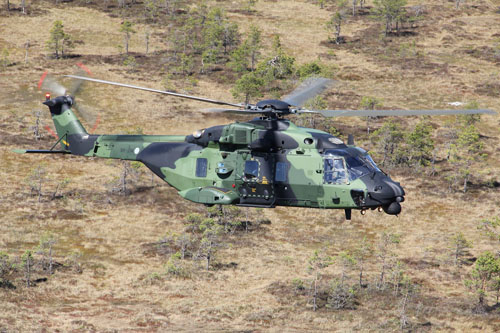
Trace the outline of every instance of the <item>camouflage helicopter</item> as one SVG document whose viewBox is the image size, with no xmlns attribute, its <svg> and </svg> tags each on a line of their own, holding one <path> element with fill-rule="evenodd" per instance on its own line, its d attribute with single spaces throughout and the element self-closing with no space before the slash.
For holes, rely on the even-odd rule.
<svg viewBox="0 0 500 333">
<path fill-rule="evenodd" d="M 90 135 L 73 112 L 74 97 L 67 95 L 51 98 L 48 94 L 44 103 L 49 107 L 59 140 L 48 150 L 16 150 L 21 153 L 54 153 L 140 161 L 154 173 L 176 189 L 180 196 L 190 201 L 207 205 L 217 204 L 272 208 L 278 206 L 310 207 L 328 209 L 344 209 L 346 219 L 350 221 L 353 208 L 364 215 L 369 208 L 392 215 L 400 214 L 405 192 L 400 183 L 394 181 L 380 169 L 365 150 L 355 146 L 351 135 L 346 144 L 338 138 L 320 130 L 296 126 L 284 117 L 291 114 L 320 114 L 326 117 L 438 115 L 496 113 L 486 109 L 464 110 L 331 110 L 321 111 L 302 108 L 306 101 L 328 88 L 333 80 L 314 78 L 307 80 L 294 91 L 280 100 L 274 99 L 262 100 L 255 104 L 231 103 L 194 96 L 74 75 L 66 75 L 71 78 L 147 91 L 232 107 L 210 110 L 214 112 L 225 112 L 259 116 L 251 121 L 234 123 L 201 129 L 189 135 Z M 62 146 L 60 150 L 53 149 L 58 145 Z"/>
</svg>

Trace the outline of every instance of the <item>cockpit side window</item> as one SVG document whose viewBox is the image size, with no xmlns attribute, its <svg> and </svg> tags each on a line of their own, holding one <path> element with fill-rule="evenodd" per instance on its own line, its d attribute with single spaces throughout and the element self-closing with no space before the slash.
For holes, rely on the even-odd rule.
<svg viewBox="0 0 500 333">
<path fill-rule="evenodd" d="M 324 182 L 327 184 L 343 184 L 347 183 L 347 176 L 344 162 L 345 161 L 341 158 L 334 157 L 324 158 Z"/>
<path fill-rule="evenodd" d="M 246 177 L 249 178 L 255 178 L 259 176 L 259 162 L 255 160 L 247 160 L 249 161 L 245 161 L 245 168 L 244 172 Z"/>
<path fill-rule="evenodd" d="M 288 167 L 287 163 L 283 162 L 277 162 L 276 164 L 275 177 L 275 181 L 278 182 L 286 182 L 287 180 Z"/>
<path fill-rule="evenodd" d="M 206 177 L 207 175 L 207 165 L 208 167 L 207 159 L 205 158 L 197 158 L 196 163 L 196 169 L 195 173 L 196 177 Z"/>
</svg>

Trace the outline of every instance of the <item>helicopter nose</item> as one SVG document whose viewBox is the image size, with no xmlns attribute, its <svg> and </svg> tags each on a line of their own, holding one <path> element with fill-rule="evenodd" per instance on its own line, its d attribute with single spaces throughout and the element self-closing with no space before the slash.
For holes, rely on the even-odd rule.
<svg viewBox="0 0 500 333">
<path fill-rule="evenodd" d="M 386 213 L 392 215 L 398 215 L 401 211 L 401 207 L 400 202 L 403 202 L 405 193 L 400 183 L 394 181 L 388 177 L 382 174 L 376 176 L 379 177 L 374 177 L 368 182 L 368 198 L 371 204 L 381 206 Z"/>
<path fill-rule="evenodd" d="M 393 181 L 387 177 L 386 179 L 382 179 L 374 184 L 373 184 L 372 188 L 368 192 L 369 196 L 373 199 L 381 202 L 385 202 L 389 200 L 392 201 L 396 201 L 403 202 L 405 193 L 404 190 L 399 183 Z"/>
</svg>

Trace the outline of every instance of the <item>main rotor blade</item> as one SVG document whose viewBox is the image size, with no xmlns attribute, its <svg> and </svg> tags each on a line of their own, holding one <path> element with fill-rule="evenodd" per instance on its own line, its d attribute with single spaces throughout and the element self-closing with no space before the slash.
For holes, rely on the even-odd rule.
<svg viewBox="0 0 500 333">
<path fill-rule="evenodd" d="M 308 78 L 299 86 L 293 91 L 289 94 L 282 98 L 281 100 L 286 102 L 294 106 L 300 107 L 308 100 L 318 95 L 333 85 L 335 81 L 325 78 Z"/>
<path fill-rule="evenodd" d="M 160 90 L 148 88 L 126 84 L 103 80 L 73 75 L 64 75 L 67 77 L 83 80 L 106 84 L 119 86 L 129 88 L 158 93 L 179 97 L 189 99 L 220 105 L 227 105 L 237 107 L 241 107 L 241 104 L 236 104 L 220 101 L 205 98 L 189 95 Z"/>
<path fill-rule="evenodd" d="M 223 113 L 242 114 L 260 114 L 264 112 L 261 110 L 241 109 L 234 109 L 214 108 L 210 108 L 208 109 L 204 109 L 201 111 L 216 113 Z"/>
<path fill-rule="evenodd" d="M 409 116 L 432 115 L 445 115 L 468 114 L 497 114 L 495 111 L 487 109 L 450 109 L 446 110 L 325 110 L 321 111 L 309 110 L 304 110 L 307 111 L 316 113 L 321 114 L 326 117 L 336 117 L 359 116 Z"/>
</svg>

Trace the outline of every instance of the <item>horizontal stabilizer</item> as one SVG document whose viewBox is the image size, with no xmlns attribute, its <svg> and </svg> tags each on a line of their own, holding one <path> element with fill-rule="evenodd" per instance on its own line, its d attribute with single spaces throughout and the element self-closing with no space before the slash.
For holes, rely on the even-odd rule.
<svg viewBox="0 0 500 333">
<path fill-rule="evenodd" d="M 40 154 L 71 154 L 71 152 L 70 151 L 60 150 L 32 150 L 18 149 L 14 149 L 13 152 L 21 154 L 29 153 Z"/>
</svg>

